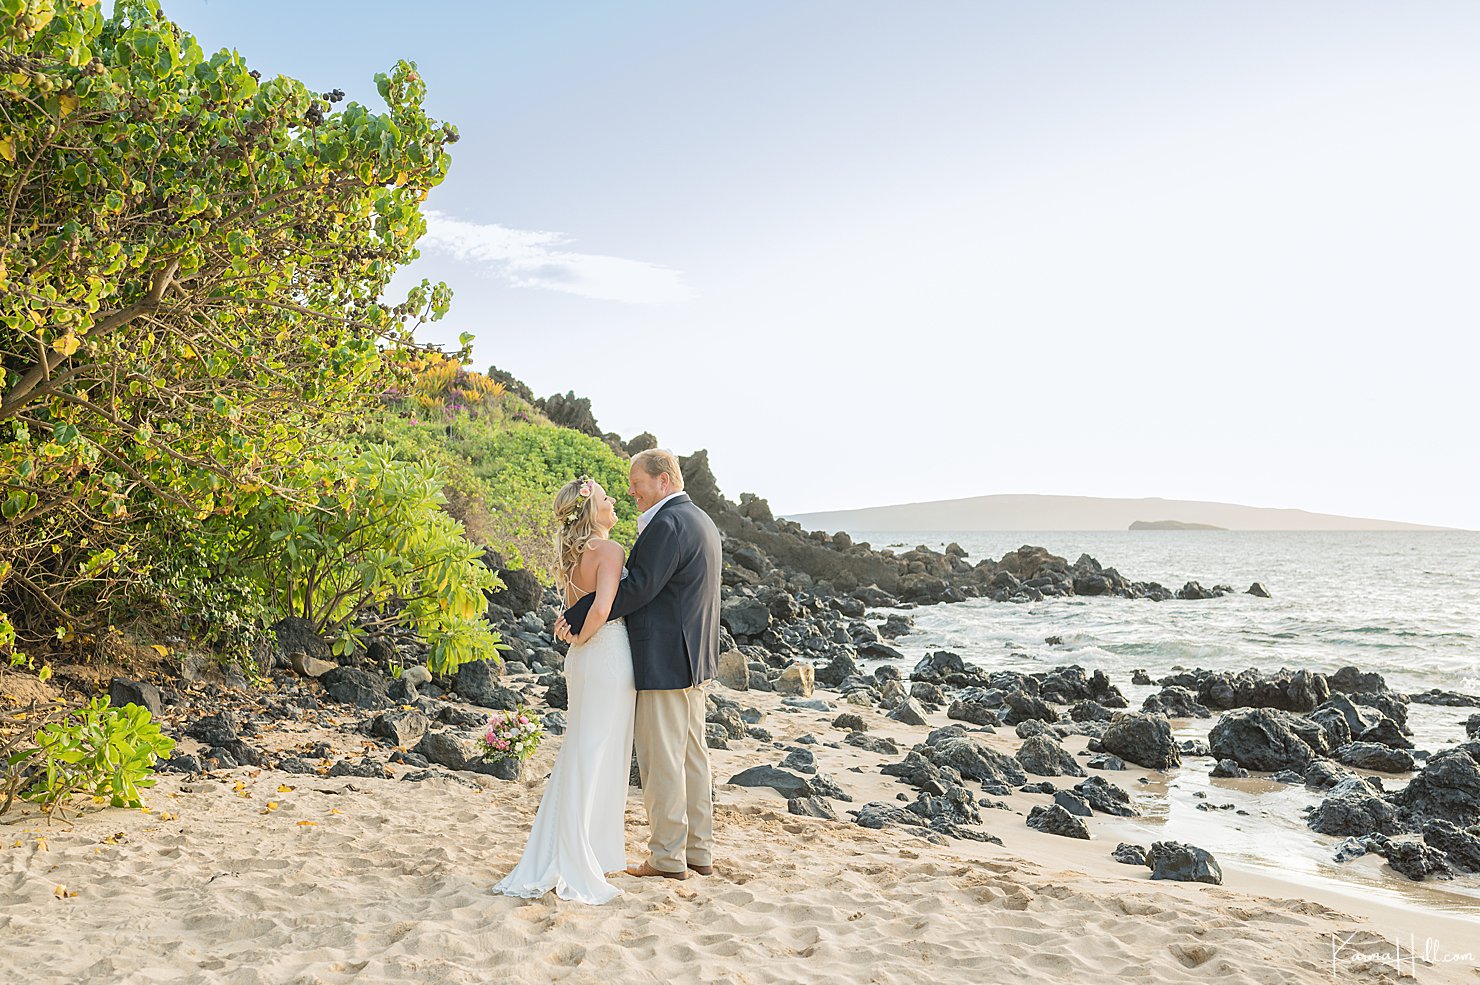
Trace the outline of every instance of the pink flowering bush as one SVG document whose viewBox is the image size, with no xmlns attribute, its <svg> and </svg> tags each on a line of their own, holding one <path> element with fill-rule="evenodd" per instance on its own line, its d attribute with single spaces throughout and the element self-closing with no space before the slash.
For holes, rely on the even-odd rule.
<svg viewBox="0 0 1480 985">
<path fill-rule="evenodd" d="M 544 734 L 543 728 L 538 717 L 532 709 L 521 705 L 517 710 L 493 712 L 482 737 L 484 749 L 483 757 L 485 761 L 494 762 L 506 759 L 526 760 L 534 754 Z"/>
</svg>

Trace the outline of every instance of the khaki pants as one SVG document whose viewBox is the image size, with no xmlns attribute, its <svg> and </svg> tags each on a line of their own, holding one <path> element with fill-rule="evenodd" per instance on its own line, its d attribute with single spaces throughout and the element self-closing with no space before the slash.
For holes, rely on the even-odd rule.
<svg viewBox="0 0 1480 985">
<path fill-rule="evenodd" d="M 702 684 L 682 690 L 638 690 L 635 723 L 635 745 L 650 828 L 649 861 L 654 868 L 670 872 L 685 871 L 687 864 L 712 865 L 712 807 L 710 766 L 705 737 L 705 692 Z"/>
</svg>

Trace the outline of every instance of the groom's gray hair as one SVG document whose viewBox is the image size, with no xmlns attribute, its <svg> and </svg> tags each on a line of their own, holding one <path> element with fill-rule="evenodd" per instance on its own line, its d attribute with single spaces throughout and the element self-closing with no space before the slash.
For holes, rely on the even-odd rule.
<svg viewBox="0 0 1480 985">
<path fill-rule="evenodd" d="M 653 448 L 644 450 L 633 456 L 632 461 L 634 465 L 640 464 L 644 472 L 654 478 L 667 474 L 674 489 L 681 490 L 685 487 L 678 459 L 672 452 L 666 449 Z"/>
</svg>

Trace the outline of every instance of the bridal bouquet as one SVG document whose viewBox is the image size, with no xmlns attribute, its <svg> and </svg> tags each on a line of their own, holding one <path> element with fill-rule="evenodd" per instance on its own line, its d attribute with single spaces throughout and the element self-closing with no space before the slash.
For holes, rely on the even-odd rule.
<svg viewBox="0 0 1480 985">
<path fill-rule="evenodd" d="M 534 754 L 544 734 L 542 725 L 534 711 L 522 705 L 517 710 L 495 712 L 490 718 L 482 738 L 484 760 L 490 762 L 512 759 L 522 762 Z"/>
</svg>

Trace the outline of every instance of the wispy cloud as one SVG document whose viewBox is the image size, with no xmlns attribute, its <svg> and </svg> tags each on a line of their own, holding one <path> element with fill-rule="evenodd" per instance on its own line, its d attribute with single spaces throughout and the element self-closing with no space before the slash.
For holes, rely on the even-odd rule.
<svg viewBox="0 0 1480 985">
<path fill-rule="evenodd" d="M 426 213 L 428 229 L 418 245 L 425 251 L 435 251 L 463 261 L 485 264 L 516 286 L 543 288 L 593 298 L 639 304 L 660 304 L 686 300 L 694 295 L 678 271 L 661 265 L 617 257 L 575 252 L 563 248 L 571 239 L 562 233 L 513 229 L 501 225 L 466 222 L 433 210 Z"/>
</svg>

